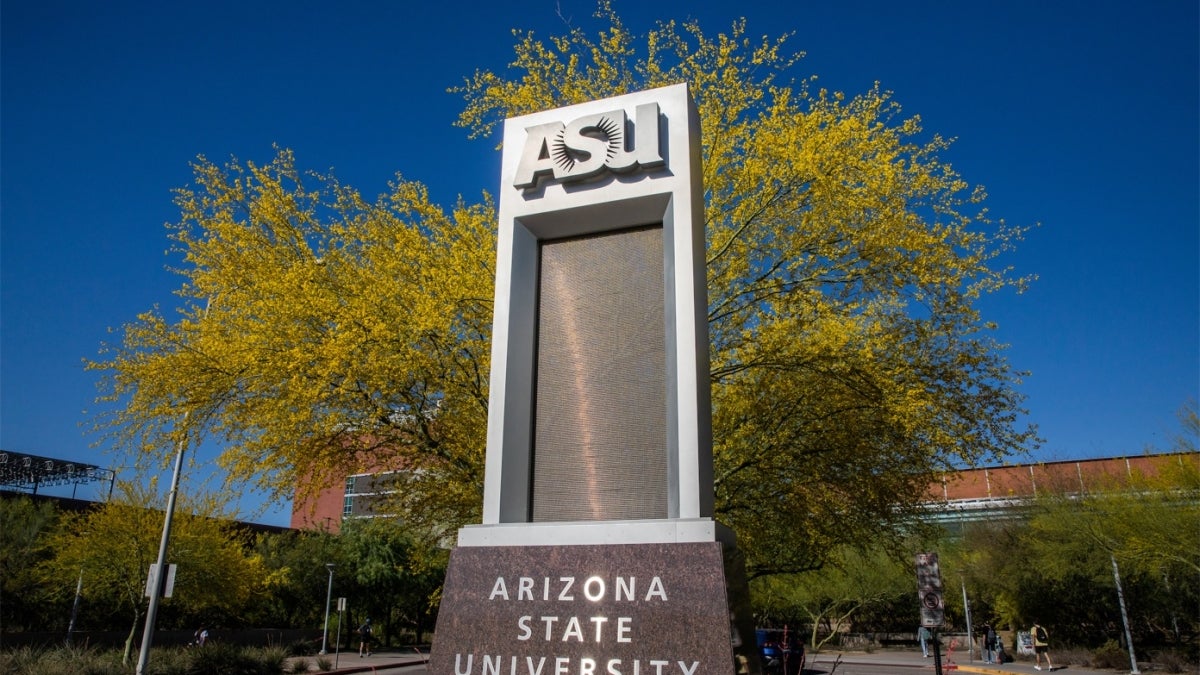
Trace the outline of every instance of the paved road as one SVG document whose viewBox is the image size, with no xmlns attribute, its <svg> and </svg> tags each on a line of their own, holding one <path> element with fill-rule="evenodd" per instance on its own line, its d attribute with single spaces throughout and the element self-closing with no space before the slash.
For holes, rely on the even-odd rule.
<svg viewBox="0 0 1200 675">
<path fill-rule="evenodd" d="M 933 658 L 923 658 L 916 651 L 900 650 L 881 650 L 873 652 L 822 652 L 807 660 L 804 675 L 934 675 Z M 344 675 L 355 673 L 370 673 L 374 675 L 423 675 L 428 672 L 425 666 L 427 654 L 408 651 L 399 652 L 380 652 L 367 657 L 358 657 L 357 652 L 342 653 L 337 657 L 338 669 L 323 672 Z M 999 665 L 988 665 L 978 661 L 964 660 L 961 654 L 955 654 L 952 660 L 943 659 L 943 675 L 954 675 L 959 672 L 987 675 L 1039 675 L 1030 661 L 1021 661 Z M 1068 675 L 1114 675 L 1116 671 L 1088 669 L 1075 666 L 1057 667 L 1054 672 L 1062 672 Z M 316 657 L 309 657 L 310 672 L 322 672 L 316 669 Z M 335 655 L 329 654 L 331 662 Z"/>
<path fill-rule="evenodd" d="M 823 652 L 808 660 L 804 675 L 903 675 L 934 674 L 933 658 L 923 658 L 915 651 L 900 651 L 884 650 L 870 653 L 860 652 L 841 653 L 835 652 Z M 954 675 L 958 673 L 970 673 L 988 675 L 1037 674 L 1032 661 L 1021 661 L 997 665 L 989 665 L 977 660 L 972 661 L 959 654 L 955 654 L 952 659 L 943 658 L 943 675 Z M 1067 675 L 1114 675 L 1114 671 L 1097 670 L 1070 666 L 1055 668 L 1054 672 L 1063 672 Z"/>
<path fill-rule="evenodd" d="M 346 675 L 357 673 L 370 673 L 374 675 L 398 675 L 402 673 L 414 675 L 427 672 L 425 666 L 427 654 L 410 650 L 396 652 L 379 652 L 363 657 L 359 657 L 357 651 L 349 651 L 338 654 L 331 653 L 323 657 L 311 657 L 289 658 L 288 661 L 293 664 L 302 661 L 308 664 L 309 672 L 316 673 Z M 318 658 L 326 658 L 337 665 L 336 669 L 322 671 L 317 666 Z"/>
</svg>

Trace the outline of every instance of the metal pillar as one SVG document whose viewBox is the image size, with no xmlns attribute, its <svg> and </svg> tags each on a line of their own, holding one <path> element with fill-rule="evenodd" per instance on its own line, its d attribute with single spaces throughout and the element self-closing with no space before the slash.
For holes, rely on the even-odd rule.
<svg viewBox="0 0 1200 675">
<path fill-rule="evenodd" d="M 322 646 L 319 653 L 324 656 L 327 652 L 327 638 L 331 596 L 333 571 L 334 567 L 334 563 L 326 563 L 326 567 L 329 575 L 328 580 L 325 614 L 323 629 Z"/>
<path fill-rule="evenodd" d="M 177 455 L 164 519 L 164 523 L 157 560 L 151 580 L 152 584 L 151 595 L 146 617 L 144 633 L 136 669 L 137 675 L 144 675 L 154 634 L 156 617 L 161 598 L 162 580 L 166 570 L 166 555 L 177 497 L 178 489 L 186 447 L 188 413 L 184 414 L 182 425 L 181 437 L 177 445 Z"/>
</svg>

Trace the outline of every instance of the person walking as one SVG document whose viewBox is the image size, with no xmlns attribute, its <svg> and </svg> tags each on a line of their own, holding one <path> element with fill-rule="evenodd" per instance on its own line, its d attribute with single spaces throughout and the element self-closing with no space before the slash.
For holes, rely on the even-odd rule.
<svg viewBox="0 0 1200 675">
<path fill-rule="evenodd" d="M 997 635 L 990 624 L 984 624 L 983 628 L 984 640 L 984 659 L 986 664 L 992 664 L 997 662 L 995 653 L 996 651 Z"/>
<path fill-rule="evenodd" d="M 1048 632 L 1035 620 L 1030 631 L 1035 653 L 1035 670 L 1042 670 L 1041 663 L 1043 655 L 1045 656 L 1047 670 L 1051 672 L 1054 668 L 1052 664 L 1048 650 Z"/>
<path fill-rule="evenodd" d="M 372 634 L 372 627 L 370 618 L 367 618 L 358 631 L 360 638 L 359 657 L 371 656 L 370 645 Z"/>
<path fill-rule="evenodd" d="M 931 638 L 931 632 L 926 626 L 920 626 L 918 632 L 918 638 L 922 652 L 924 657 L 928 658 L 929 656 L 928 644 Z"/>
</svg>

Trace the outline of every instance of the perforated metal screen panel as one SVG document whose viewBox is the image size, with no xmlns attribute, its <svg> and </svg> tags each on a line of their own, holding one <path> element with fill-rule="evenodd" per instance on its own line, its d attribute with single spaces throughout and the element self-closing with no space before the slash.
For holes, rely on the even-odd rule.
<svg viewBox="0 0 1200 675">
<path fill-rule="evenodd" d="M 535 430 L 533 460 L 532 520 L 536 522 L 667 518 L 668 489 L 666 435 L 666 352 L 662 226 L 657 226 L 541 243 Z"/>
</svg>

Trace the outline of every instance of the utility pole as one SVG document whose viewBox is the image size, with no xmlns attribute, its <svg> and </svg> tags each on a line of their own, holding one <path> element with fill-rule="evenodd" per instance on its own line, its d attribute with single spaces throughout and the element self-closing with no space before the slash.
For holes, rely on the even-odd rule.
<svg viewBox="0 0 1200 675">
<path fill-rule="evenodd" d="M 327 638 L 332 586 L 333 570 L 335 566 L 333 563 L 325 563 L 329 575 L 328 579 L 327 594 L 325 610 L 325 616 L 323 628 L 322 646 L 319 653 L 324 656 L 327 652 Z"/>
<path fill-rule="evenodd" d="M 72 637 L 75 627 L 81 599 L 81 595 L 83 575 L 83 567 L 81 567 L 79 575 L 69 622 L 66 639 L 66 643 L 69 647 L 72 643 Z"/>
<path fill-rule="evenodd" d="M 166 555 L 177 497 L 179 484 L 187 445 L 187 434 L 190 411 L 185 410 L 181 423 L 174 467 L 156 566 L 152 575 L 152 588 L 143 637 L 136 669 L 136 675 L 144 675 L 155 628 L 156 617 L 161 598 L 162 582 L 163 576 L 166 572 Z M 211 297 L 206 300 L 202 319 L 207 318 L 211 303 Z"/>
<path fill-rule="evenodd" d="M 965 585 L 965 579 L 960 578 L 962 589 L 965 619 L 967 627 L 967 640 L 969 661 L 973 663 L 974 657 L 973 626 L 970 607 L 967 592 Z"/>
<path fill-rule="evenodd" d="M 1111 564 L 1113 569 L 1113 573 L 1123 624 L 1131 665 L 1131 675 L 1139 675 L 1140 673 L 1136 659 L 1134 649 L 1127 611 L 1117 562 L 1114 555 L 1110 553 Z"/>
<path fill-rule="evenodd" d="M 154 634 L 156 617 L 162 594 L 162 579 L 166 572 L 166 555 L 177 497 L 179 483 L 186 449 L 188 412 L 185 412 L 182 423 L 181 435 L 177 445 L 177 453 L 164 521 L 156 565 L 151 576 L 152 587 L 150 600 L 147 612 L 143 637 L 136 669 L 136 675 L 144 675 Z"/>
</svg>

